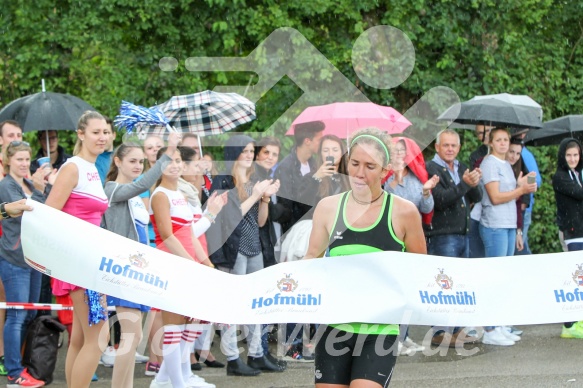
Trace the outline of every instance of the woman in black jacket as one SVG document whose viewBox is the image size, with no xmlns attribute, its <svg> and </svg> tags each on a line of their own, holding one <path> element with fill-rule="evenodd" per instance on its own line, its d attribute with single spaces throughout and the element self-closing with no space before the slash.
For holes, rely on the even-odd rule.
<svg viewBox="0 0 583 388">
<path fill-rule="evenodd" d="M 565 241 L 569 251 L 576 251 L 583 250 L 583 188 L 581 174 L 583 166 L 583 161 L 581 158 L 581 144 L 578 140 L 571 138 L 562 140 L 559 146 L 557 168 L 552 181 L 555 194 L 557 210 L 557 222 L 559 230 L 563 232 Z M 583 321 L 577 322 L 565 322 L 561 334 L 561 338 L 583 338 Z"/>
<path fill-rule="evenodd" d="M 244 275 L 263 269 L 262 249 L 258 229 L 266 224 L 271 198 L 279 188 L 279 181 L 274 182 L 270 179 L 258 180 L 254 173 L 255 143 L 252 138 L 242 135 L 230 137 L 224 148 L 226 172 L 214 178 L 210 193 L 217 191 L 221 194 L 226 191 L 228 196 L 227 203 L 207 232 L 207 243 L 211 261 L 222 271 L 237 275 Z M 266 358 L 259 343 L 260 329 L 257 325 L 247 325 L 249 330 L 248 341 L 250 348 L 248 354 L 248 365 L 240 361 L 235 332 L 237 327 L 234 325 L 223 331 L 221 338 L 222 344 L 221 348 L 227 357 L 227 375 L 252 376 L 259 374 L 260 370 L 282 372 L 283 368 L 274 364 Z"/>
</svg>

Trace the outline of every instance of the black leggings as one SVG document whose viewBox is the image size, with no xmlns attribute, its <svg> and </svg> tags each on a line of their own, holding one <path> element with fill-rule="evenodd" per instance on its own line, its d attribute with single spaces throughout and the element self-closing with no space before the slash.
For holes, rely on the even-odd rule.
<svg viewBox="0 0 583 388">
<path fill-rule="evenodd" d="M 396 361 L 396 353 L 397 335 L 387 335 L 359 334 L 344 331 L 328 326 L 319 339 L 316 346 L 315 371 L 315 384 L 334 384 L 349 385 L 353 380 L 362 379 L 373 381 L 384 387 L 389 385 Z"/>
</svg>

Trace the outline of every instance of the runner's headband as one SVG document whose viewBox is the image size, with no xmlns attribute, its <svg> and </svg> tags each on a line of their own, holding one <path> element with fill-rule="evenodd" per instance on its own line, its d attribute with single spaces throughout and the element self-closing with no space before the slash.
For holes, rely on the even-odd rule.
<svg viewBox="0 0 583 388">
<path fill-rule="evenodd" d="M 374 136 L 367 134 L 362 134 L 353 139 L 351 143 L 351 148 L 353 147 L 358 139 L 366 137 L 374 140 L 378 142 L 382 147 L 385 152 L 387 159 L 386 163 L 388 164 L 390 160 L 388 148 L 387 147 L 383 141 L 375 136 Z"/>
</svg>

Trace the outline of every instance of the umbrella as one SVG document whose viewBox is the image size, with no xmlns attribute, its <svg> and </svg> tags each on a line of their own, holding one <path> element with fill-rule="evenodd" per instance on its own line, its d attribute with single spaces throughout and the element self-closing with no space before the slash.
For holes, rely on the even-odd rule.
<svg viewBox="0 0 583 388">
<path fill-rule="evenodd" d="M 88 110 L 95 111 L 93 107 L 81 99 L 72 95 L 50 92 L 46 92 L 45 87 L 44 79 L 42 79 L 42 92 L 22 97 L 11 102 L 0 111 L 0 122 L 7 120 L 13 120 L 17 121 L 24 132 L 35 131 L 62 130 L 76 130 L 79 119 L 84 112 Z M 50 159 L 48 132 L 46 132 L 47 151 L 47 155 Z"/>
<path fill-rule="evenodd" d="M 529 108 L 533 109 L 537 111 L 537 117 L 542 120 L 543 113 L 541 105 L 539 104 L 530 97 L 526 95 L 516 95 L 505 93 L 501 93 L 499 94 L 485 95 L 473 97 L 470 101 L 487 99 L 492 98 L 515 105 Z"/>
<path fill-rule="evenodd" d="M 471 124 L 475 125 L 479 124 L 515 128 L 542 128 L 542 123 L 538 116 L 538 110 L 532 107 L 520 106 L 494 98 L 485 98 L 483 99 L 473 99 L 459 104 L 455 104 L 438 117 L 438 120 L 453 122 L 461 124 Z"/>
<path fill-rule="evenodd" d="M 172 97 L 170 100 L 154 107 L 164 113 L 170 125 L 180 132 L 188 132 L 203 136 L 219 134 L 256 119 L 255 104 L 246 98 L 235 93 L 220 93 L 208 90 L 200 93 Z M 154 126 L 146 124 L 137 124 L 136 129 L 139 134 L 163 134 L 167 128 L 162 125 Z"/>
<path fill-rule="evenodd" d="M 375 127 L 386 131 L 390 134 L 396 134 L 401 133 L 412 124 L 401 114 L 391 107 L 378 105 L 371 102 L 341 102 L 320 106 L 310 107 L 306 109 L 293 121 L 292 125 L 286 134 L 291 136 L 294 132 L 295 125 L 315 121 L 322 121 L 325 125 L 324 134 L 333 134 L 341 138 L 346 138 L 354 131 L 362 128 L 371 127 Z"/>
<path fill-rule="evenodd" d="M 568 115 L 545 122 L 543 126 L 543 129 L 528 133 L 524 139 L 524 144 L 534 146 L 551 145 L 558 145 L 564 139 L 570 137 L 583 141 L 583 115 Z"/>
<path fill-rule="evenodd" d="M 0 121 L 11 120 L 17 121 L 20 125 L 24 132 L 33 131 L 60 130 L 73 130 L 77 129 L 78 120 L 83 113 L 88 110 L 95 110 L 92 106 L 79 98 L 68 94 L 54 93 L 45 91 L 43 82 L 43 91 L 39 93 L 26 96 L 13 101 L 0 110 Z"/>
</svg>

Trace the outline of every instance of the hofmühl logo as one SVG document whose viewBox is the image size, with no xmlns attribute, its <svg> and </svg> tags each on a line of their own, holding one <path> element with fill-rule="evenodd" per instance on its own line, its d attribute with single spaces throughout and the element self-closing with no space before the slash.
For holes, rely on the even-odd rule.
<svg viewBox="0 0 583 388">
<path fill-rule="evenodd" d="M 554 290 L 555 301 L 558 303 L 569 302 L 579 302 L 583 301 L 583 292 L 578 288 L 583 286 L 583 264 L 577 264 L 577 269 L 571 275 L 572 280 L 578 287 L 573 289 L 572 293 L 563 289 L 558 289 Z"/>
<path fill-rule="evenodd" d="M 295 291 L 298 286 L 298 282 L 291 278 L 291 274 L 285 274 L 284 273 L 285 277 L 278 281 L 277 284 L 278 289 L 283 292 L 291 292 Z"/>
<path fill-rule="evenodd" d="M 281 305 L 289 305 L 312 306 L 321 305 L 321 294 L 315 295 L 310 293 L 284 296 L 279 292 L 271 297 L 260 297 L 252 299 L 252 309 Z M 299 282 L 291 278 L 291 274 L 284 274 L 284 278 L 283 278 L 277 282 L 277 288 L 282 292 L 289 293 L 293 292 L 297 289 Z"/>
<path fill-rule="evenodd" d="M 135 254 L 131 254 L 128 259 L 131 265 L 141 269 L 145 269 L 148 265 L 149 263 L 145 260 L 144 255 L 143 253 L 137 253 Z"/>
<path fill-rule="evenodd" d="M 577 264 L 578 269 L 573 272 L 572 274 L 572 278 L 576 285 L 577 284 L 579 286 L 583 286 L 583 264 Z"/>
<path fill-rule="evenodd" d="M 440 273 L 439 274 L 435 276 L 435 280 L 438 286 L 444 290 L 452 289 L 453 287 L 453 279 L 444 273 L 444 269 L 442 268 L 438 268 L 438 269 Z"/>
<path fill-rule="evenodd" d="M 454 292 L 452 291 L 454 283 L 452 277 L 448 276 L 443 268 L 438 268 L 439 272 L 434 278 L 435 282 L 441 289 L 437 294 L 431 294 L 427 291 L 419 290 L 420 297 L 423 304 L 459 305 L 473 305 L 477 304 L 475 292 L 461 291 Z M 447 291 L 453 292 L 451 294 L 445 292 Z"/>
</svg>

